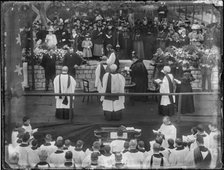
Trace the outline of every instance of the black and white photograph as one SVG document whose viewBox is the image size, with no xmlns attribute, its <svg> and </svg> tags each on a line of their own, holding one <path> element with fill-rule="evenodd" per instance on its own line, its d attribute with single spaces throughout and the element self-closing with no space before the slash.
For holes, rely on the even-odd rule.
<svg viewBox="0 0 224 170">
<path fill-rule="evenodd" d="M 224 168 L 223 161 L 223 0 L 166 0 L 124 1 L 9 1 L 1 2 L 1 168 L 6 169 L 220 169 Z"/>
</svg>

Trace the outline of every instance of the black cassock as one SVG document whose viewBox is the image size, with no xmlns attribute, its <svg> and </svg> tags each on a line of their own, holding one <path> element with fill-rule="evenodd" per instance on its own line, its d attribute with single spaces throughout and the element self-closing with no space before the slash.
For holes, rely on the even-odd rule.
<svg viewBox="0 0 224 170">
<path fill-rule="evenodd" d="M 68 74 L 72 76 L 73 76 L 74 79 L 75 77 L 75 75 L 76 71 L 74 67 L 74 65 L 76 65 L 80 66 L 83 62 L 83 60 L 78 54 L 74 53 L 67 53 L 64 55 L 63 66 L 67 66 L 68 68 Z"/>
<path fill-rule="evenodd" d="M 48 89 L 50 78 L 53 81 L 55 77 L 56 73 L 56 56 L 55 54 L 51 55 L 47 54 L 44 54 L 42 60 L 40 64 L 44 69 L 45 71 L 45 80 L 46 80 L 45 84 L 46 86 L 45 87 L 47 91 Z"/>
<path fill-rule="evenodd" d="M 190 82 L 195 80 L 190 71 L 188 70 L 187 70 L 183 72 L 183 76 L 182 77 L 180 87 L 180 93 L 182 93 L 193 92 L 191 84 L 192 83 Z M 182 96 L 181 107 L 181 112 L 182 114 L 189 113 L 193 113 L 195 112 L 194 103 L 193 95 L 184 95 Z"/>
<path fill-rule="evenodd" d="M 140 59 L 138 60 L 132 64 L 130 68 L 131 70 L 131 77 L 132 83 L 133 81 L 136 85 L 134 89 L 134 92 L 137 92 L 142 93 L 147 92 L 148 86 L 148 73 L 146 68 L 144 64 L 142 59 Z M 133 99 L 141 101 L 145 101 L 147 100 L 147 96 L 141 97 L 143 96 L 134 96 Z"/>
</svg>

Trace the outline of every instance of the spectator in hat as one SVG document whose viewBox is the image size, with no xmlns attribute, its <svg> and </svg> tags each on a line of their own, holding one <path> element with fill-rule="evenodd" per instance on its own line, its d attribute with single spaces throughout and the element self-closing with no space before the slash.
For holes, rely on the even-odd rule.
<svg viewBox="0 0 224 170">
<path fill-rule="evenodd" d="M 129 144 L 129 149 L 130 147 L 129 151 L 123 154 L 124 163 L 125 163 L 128 169 L 140 169 L 142 168 L 143 158 L 144 160 L 144 155 L 143 153 L 138 151 L 137 148 L 137 141 L 133 139 L 132 139 Z"/>
<path fill-rule="evenodd" d="M 76 168 L 80 168 L 82 167 L 82 163 L 85 157 L 85 152 L 83 150 L 83 146 L 84 142 L 82 140 L 78 140 L 76 143 L 75 147 L 72 151 L 73 155 L 73 160 L 75 164 Z"/>
<path fill-rule="evenodd" d="M 29 151 L 28 152 L 28 162 L 30 167 L 33 167 L 40 161 L 39 156 L 39 151 L 40 151 L 38 147 L 38 143 L 36 139 L 34 139 L 31 143 L 32 145 Z"/>
<path fill-rule="evenodd" d="M 18 164 L 20 168 L 27 168 L 29 166 L 28 157 L 28 153 L 30 149 L 29 142 L 30 138 L 30 134 L 27 132 L 23 135 L 22 139 L 22 143 L 18 146 L 16 153 L 17 151 L 19 159 Z"/>
<path fill-rule="evenodd" d="M 46 35 L 48 34 L 48 31 L 47 31 L 45 26 L 41 24 L 39 24 L 39 27 L 37 32 L 36 33 L 36 42 L 39 40 L 41 40 L 42 43 L 45 42 Z"/>
<path fill-rule="evenodd" d="M 161 2 L 161 4 L 157 10 L 160 23 L 164 18 L 167 18 L 168 10 L 166 4 L 165 6 L 165 2 Z"/>
<path fill-rule="evenodd" d="M 136 21 L 136 25 L 134 29 L 134 33 L 132 39 L 133 37 L 133 50 L 137 52 L 136 53 L 139 57 L 141 59 L 145 59 L 144 50 L 143 42 L 143 38 L 142 33 L 140 28 L 141 22 Z"/>
<path fill-rule="evenodd" d="M 190 43 L 189 38 L 187 35 L 186 29 L 182 27 L 183 28 L 180 28 L 178 32 L 179 32 L 180 36 L 179 37 L 179 47 L 182 48 L 184 46 L 189 44 Z"/>
<path fill-rule="evenodd" d="M 130 74 L 132 82 L 134 82 L 136 84 L 134 88 L 134 92 L 139 93 L 143 93 L 147 92 L 148 88 L 148 72 L 144 64 L 142 59 L 138 59 L 140 58 L 136 55 L 134 55 L 132 59 L 132 63 L 133 62 L 130 68 L 131 71 Z M 147 96 L 132 96 L 133 99 L 139 101 L 147 101 Z"/>
<path fill-rule="evenodd" d="M 52 137 L 51 134 L 46 134 L 44 141 L 45 139 L 45 143 L 40 146 L 40 150 L 46 150 L 47 154 L 48 152 L 48 156 L 49 156 L 57 150 L 57 148 L 52 141 Z"/>
<path fill-rule="evenodd" d="M 167 34 L 164 27 L 161 25 L 158 26 L 158 31 L 159 31 L 156 39 L 157 43 L 156 42 L 157 46 L 156 44 L 157 49 L 160 48 L 163 50 L 165 50 L 166 46 L 166 40 Z"/>
<path fill-rule="evenodd" d="M 48 154 L 46 150 L 40 150 L 39 155 L 40 162 L 37 163 L 35 167 L 36 168 L 40 169 L 44 168 L 48 169 L 47 168 L 53 167 L 55 166 L 51 166 L 48 162 L 47 159 L 49 155 Z"/>
<path fill-rule="evenodd" d="M 89 34 L 87 34 L 85 35 L 85 39 L 86 40 L 82 41 L 83 53 L 83 57 L 88 59 L 92 57 L 92 50 L 91 49 L 93 45 Z"/>
<path fill-rule="evenodd" d="M 73 47 L 73 52 L 76 53 L 78 49 L 79 36 L 77 32 L 77 28 L 78 27 L 72 29 L 71 39 L 70 37 L 71 44 L 72 49 Z"/>
<path fill-rule="evenodd" d="M 48 34 L 46 36 L 45 41 L 47 45 L 48 48 L 50 49 L 55 48 L 58 42 L 56 36 L 53 32 L 54 32 L 54 30 L 53 26 L 49 26 L 51 27 L 48 29 Z"/>
<path fill-rule="evenodd" d="M 103 56 L 104 52 L 103 46 L 104 40 L 104 36 L 103 32 L 102 27 L 101 25 L 97 25 L 97 30 L 94 30 L 92 34 L 93 50 L 93 56 L 97 58 L 98 60 L 98 58 Z"/>
<path fill-rule="evenodd" d="M 124 96 L 102 96 L 101 99 L 103 101 L 102 104 L 103 109 L 106 120 L 120 120 L 122 117 L 122 111 L 124 108 Z M 114 64 L 113 64 L 109 66 L 110 70 L 110 72 L 109 73 L 105 73 L 103 77 L 103 87 L 102 92 L 105 93 L 124 93 L 125 80 L 123 76 L 121 74 L 117 73 L 116 74 L 117 66 Z"/>
<path fill-rule="evenodd" d="M 66 160 L 65 159 L 65 153 L 63 149 L 63 141 L 59 140 L 55 142 L 57 143 L 56 144 L 57 150 L 49 156 L 49 160 L 50 164 L 54 165 L 55 168 L 60 167 L 64 164 Z"/>
</svg>

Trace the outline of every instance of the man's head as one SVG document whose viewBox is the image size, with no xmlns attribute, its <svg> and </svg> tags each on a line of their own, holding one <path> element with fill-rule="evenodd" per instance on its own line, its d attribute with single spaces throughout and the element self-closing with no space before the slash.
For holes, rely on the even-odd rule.
<svg viewBox="0 0 224 170">
<path fill-rule="evenodd" d="M 58 149 L 62 149 L 63 147 L 63 140 L 57 140 L 56 143 L 56 145 Z"/>
<path fill-rule="evenodd" d="M 210 131 L 213 131 L 217 129 L 217 122 L 211 122 L 211 124 L 210 122 L 208 126 Z"/>
<path fill-rule="evenodd" d="M 27 143 L 28 143 L 28 142 L 30 138 L 30 136 L 28 132 L 27 132 L 23 135 L 22 140 L 22 142 Z"/>
<path fill-rule="evenodd" d="M 164 116 L 163 118 L 163 122 L 166 126 L 167 125 L 171 124 L 171 121 L 169 116 Z"/>
<path fill-rule="evenodd" d="M 62 73 L 67 74 L 68 72 L 68 67 L 67 66 L 63 66 L 62 69 Z"/>
<path fill-rule="evenodd" d="M 30 118 L 28 116 L 24 116 L 23 118 L 23 122 L 25 125 L 29 125 L 30 123 Z"/>
<path fill-rule="evenodd" d="M 183 146 L 183 143 L 181 139 L 179 138 L 178 137 L 175 141 L 176 146 L 179 147 Z"/>
<path fill-rule="evenodd" d="M 125 141 L 124 146 L 124 147 L 127 151 L 129 148 L 129 142 L 127 141 Z"/>
<path fill-rule="evenodd" d="M 76 143 L 76 148 L 82 148 L 84 143 L 82 140 L 78 140 Z"/>
<path fill-rule="evenodd" d="M 50 134 L 46 134 L 45 138 L 45 142 L 48 143 L 52 141 L 52 135 Z"/>
<path fill-rule="evenodd" d="M 197 129 L 199 133 L 203 133 L 204 131 L 204 126 L 201 124 L 200 123 L 197 127 Z"/>
<path fill-rule="evenodd" d="M 137 141 L 133 139 L 131 140 L 130 140 L 129 144 L 129 148 L 132 149 L 136 149 L 137 145 Z"/>
<path fill-rule="evenodd" d="M 110 65 L 109 69 L 110 67 L 110 72 L 113 73 L 115 73 L 117 69 L 117 65 L 115 64 L 114 64 Z"/>
<path fill-rule="evenodd" d="M 144 141 L 139 141 L 138 143 L 138 147 L 139 149 L 144 148 L 145 148 L 145 146 Z"/>
<path fill-rule="evenodd" d="M 47 160 L 48 156 L 48 152 L 45 150 L 41 150 L 39 153 L 39 158 L 41 162 L 45 162 Z"/>
<path fill-rule="evenodd" d="M 171 138 L 169 138 L 168 141 L 167 141 L 169 146 L 172 147 L 174 146 L 174 140 Z"/>
<path fill-rule="evenodd" d="M 204 140 L 202 136 L 201 135 L 197 135 L 196 137 L 196 141 L 199 146 L 202 145 L 204 145 Z"/>
<path fill-rule="evenodd" d="M 67 151 L 65 154 L 65 159 L 68 160 L 72 160 L 73 156 L 72 152 L 71 151 Z"/>
<path fill-rule="evenodd" d="M 38 145 L 38 143 L 36 139 L 34 139 L 31 144 L 32 144 L 32 147 L 37 147 Z"/>
<path fill-rule="evenodd" d="M 171 69 L 170 66 L 164 66 L 163 69 L 164 73 L 166 74 L 170 73 Z"/>
<path fill-rule="evenodd" d="M 100 143 L 99 141 L 96 141 L 94 142 L 92 147 L 94 151 L 99 151 L 100 149 L 101 144 Z"/>
<path fill-rule="evenodd" d="M 161 145 L 162 145 L 163 139 L 162 137 L 156 137 L 155 142 L 156 143 L 157 143 Z"/>
<path fill-rule="evenodd" d="M 66 139 L 65 142 L 64 146 L 65 145 L 67 147 L 69 147 L 71 145 L 71 141 L 68 139 Z"/>
<path fill-rule="evenodd" d="M 104 148 L 105 153 L 109 154 L 111 151 L 111 147 L 109 145 L 105 145 Z"/>
<path fill-rule="evenodd" d="M 153 152 L 155 153 L 159 153 L 160 149 L 160 144 L 156 143 L 154 143 L 153 146 Z"/>
</svg>

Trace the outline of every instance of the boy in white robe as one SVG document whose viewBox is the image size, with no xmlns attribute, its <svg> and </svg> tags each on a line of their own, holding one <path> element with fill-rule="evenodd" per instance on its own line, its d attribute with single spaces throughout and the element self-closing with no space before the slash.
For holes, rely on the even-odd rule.
<svg viewBox="0 0 224 170">
<path fill-rule="evenodd" d="M 18 153 L 19 157 L 18 166 L 19 164 L 20 168 L 27 168 L 29 166 L 28 159 L 28 153 L 30 149 L 29 141 L 30 137 L 29 133 L 27 132 L 23 135 L 22 142 L 17 148 L 16 152 Z"/>
<path fill-rule="evenodd" d="M 163 144 L 162 142 L 162 147 L 167 148 L 168 146 L 167 140 L 169 139 L 173 139 L 175 142 L 177 133 L 176 127 L 172 124 L 169 116 L 165 116 L 163 119 L 163 123 L 159 129 L 157 131 L 153 130 L 154 133 L 158 134 L 162 134 L 164 137 Z"/>
<path fill-rule="evenodd" d="M 39 157 L 40 161 L 36 164 L 35 168 L 44 169 L 48 169 L 46 168 L 54 167 L 52 166 L 47 162 L 48 154 L 46 150 L 40 150 L 39 155 Z"/>
<path fill-rule="evenodd" d="M 46 150 L 46 152 L 48 153 L 48 157 L 49 156 L 57 150 L 57 148 L 54 144 L 53 142 L 52 144 L 52 136 L 50 134 L 46 134 L 45 139 L 45 143 L 40 146 L 40 150 Z"/>
<path fill-rule="evenodd" d="M 28 162 L 30 167 L 35 167 L 36 164 L 40 161 L 39 156 L 39 151 L 40 151 L 38 147 L 38 144 L 36 139 L 35 138 L 32 142 L 32 146 L 28 152 Z"/>
<path fill-rule="evenodd" d="M 111 153 L 111 147 L 109 145 L 105 145 L 107 146 L 104 146 L 104 154 L 100 156 L 99 157 L 99 166 L 102 167 L 106 168 L 107 169 L 111 169 L 113 164 L 115 164 L 115 158 L 114 154 Z"/>
<path fill-rule="evenodd" d="M 110 143 L 111 151 L 113 153 L 118 153 L 123 152 L 124 148 L 124 146 L 125 140 L 121 139 L 123 138 L 123 132 L 122 128 L 119 128 L 117 134 L 118 139 L 114 140 Z"/>
<path fill-rule="evenodd" d="M 140 169 L 142 168 L 142 164 L 144 159 L 144 155 L 143 153 L 138 151 L 137 148 L 137 141 L 133 139 L 133 140 L 130 141 L 129 146 L 129 151 L 123 154 L 124 163 L 127 167 L 129 169 Z"/>
<path fill-rule="evenodd" d="M 30 118 L 28 116 L 24 116 L 23 119 L 23 124 L 22 128 L 24 128 L 26 133 L 27 131 L 30 135 L 30 138 L 33 138 L 33 134 L 37 132 L 38 130 L 38 128 L 34 129 L 32 129 L 32 127 L 30 123 Z"/>
<path fill-rule="evenodd" d="M 95 71 L 95 87 L 96 87 L 98 92 L 101 93 L 103 84 L 103 77 L 106 72 L 107 67 L 106 60 L 107 60 L 106 56 L 105 56 L 101 58 L 102 60 L 101 62 L 97 67 Z"/>
<path fill-rule="evenodd" d="M 171 167 L 176 168 L 186 168 L 185 165 L 185 158 L 189 151 L 189 149 L 184 147 L 183 144 L 182 140 L 178 138 L 177 138 L 175 142 L 176 146 L 176 148 L 170 153 L 169 160 L 168 158 Z"/>
<path fill-rule="evenodd" d="M 56 168 L 62 166 L 65 162 L 65 153 L 63 149 L 63 141 L 60 140 L 56 142 L 57 150 L 49 156 L 49 163 L 51 164 Z"/>
<path fill-rule="evenodd" d="M 80 168 L 82 167 L 82 163 L 85 157 L 85 152 L 83 150 L 83 142 L 82 140 L 78 140 L 76 143 L 76 145 L 74 149 L 72 150 L 73 154 L 73 160 L 75 164 L 76 168 Z"/>
<path fill-rule="evenodd" d="M 120 120 L 121 118 L 121 113 L 124 108 L 125 97 L 123 96 L 102 96 L 100 100 L 104 102 L 102 104 L 105 117 L 108 120 Z M 116 72 L 117 66 L 114 64 L 113 63 L 110 67 L 110 73 L 106 73 L 103 77 L 103 86 L 102 93 L 124 93 L 125 83 L 125 79 L 121 74 L 117 73 Z"/>
<path fill-rule="evenodd" d="M 188 168 L 206 169 L 210 168 L 211 162 L 211 154 L 209 149 L 204 146 L 204 140 L 202 136 L 201 135 L 197 135 L 196 139 L 197 145 L 197 147 L 190 151 L 186 157 L 185 161 Z"/>
<path fill-rule="evenodd" d="M 54 80 L 54 93 L 75 93 L 76 82 L 74 78 L 72 76 L 68 75 L 68 68 L 67 66 L 63 66 L 62 69 L 62 74 L 56 76 Z M 68 96 L 55 96 L 56 100 L 56 118 L 63 119 L 69 119 L 70 97 Z M 74 100 L 74 97 L 73 98 Z"/>
<path fill-rule="evenodd" d="M 160 145 L 158 143 L 154 143 L 153 146 L 153 154 L 148 156 L 145 160 L 143 164 L 143 169 L 151 169 L 149 168 L 158 169 L 166 168 L 170 165 L 169 164 L 166 158 L 161 155 L 160 152 Z"/>
</svg>

